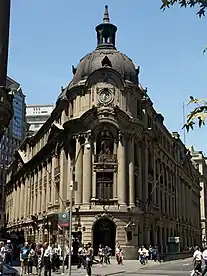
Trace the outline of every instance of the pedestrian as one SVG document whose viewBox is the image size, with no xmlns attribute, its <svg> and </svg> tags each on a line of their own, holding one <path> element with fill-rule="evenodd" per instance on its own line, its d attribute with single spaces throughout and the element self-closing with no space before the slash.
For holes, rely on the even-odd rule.
<svg viewBox="0 0 207 276">
<path fill-rule="evenodd" d="M 85 269 L 85 260 L 83 258 L 84 249 L 84 245 L 82 244 L 80 244 L 80 247 L 78 249 L 78 263 L 77 267 L 78 269 L 81 268 L 82 264 Z"/>
<path fill-rule="evenodd" d="M 116 260 L 118 265 L 123 264 L 123 252 L 120 245 L 117 243 L 116 252 Z"/>
<path fill-rule="evenodd" d="M 4 268 L 3 264 L 4 266 L 5 257 L 4 246 L 4 242 L 1 241 L 0 244 L 0 275 L 4 275 L 3 272 L 3 266 Z"/>
<path fill-rule="evenodd" d="M 11 243 L 11 240 L 7 240 L 7 242 L 4 249 L 5 253 L 5 263 L 8 265 L 12 266 L 12 261 L 13 247 Z"/>
<path fill-rule="evenodd" d="M 28 274 L 33 274 L 33 267 L 35 264 L 35 246 L 36 245 L 32 244 L 30 245 L 30 249 L 28 257 Z"/>
<path fill-rule="evenodd" d="M 37 274 L 40 275 L 41 275 L 41 271 L 43 266 L 43 257 L 44 249 L 42 244 L 38 244 L 36 248 L 37 264 Z"/>
<path fill-rule="evenodd" d="M 101 243 L 99 246 L 98 253 L 99 261 L 102 267 L 103 264 L 104 254 L 104 249 Z"/>
<path fill-rule="evenodd" d="M 21 270 L 20 274 L 21 276 L 28 273 L 27 272 L 26 270 L 28 269 L 28 259 L 30 251 L 30 248 L 28 243 L 26 241 L 24 245 L 21 249 L 20 252 L 20 256 Z"/>
<path fill-rule="evenodd" d="M 86 261 L 86 267 L 87 275 L 90 276 L 92 275 L 92 270 L 91 270 L 93 259 L 93 251 L 92 244 L 89 242 L 87 246 Z"/>
<path fill-rule="evenodd" d="M 106 265 L 109 264 L 110 264 L 110 260 L 111 252 L 112 251 L 110 247 L 106 246 L 105 245 L 104 252 L 104 261 Z"/>
<path fill-rule="evenodd" d="M 202 273 L 202 275 L 205 275 L 207 271 L 207 246 L 205 246 L 205 248 L 202 254 L 203 259 L 205 264 L 205 267 Z"/>
<path fill-rule="evenodd" d="M 51 276 L 51 272 L 52 256 L 52 249 L 47 242 L 44 245 L 44 253 L 43 257 L 44 269 L 44 276 L 49 276 L 47 275 Z"/>
<path fill-rule="evenodd" d="M 202 272 L 201 263 L 202 265 L 202 259 L 203 257 L 202 252 L 201 252 L 199 247 L 197 245 L 195 248 L 195 251 L 193 255 L 193 263 L 194 269 L 191 273 L 191 275 L 200 275 Z"/>
<path fill-rule="evenodd" d="M 149 249 L 149 260 L 152 260 L 153 259 L 153 255 L 152 252 L 153 254 L 153 249 L 152 245 L 150 245 L 148 251 Z"/>
</svg>

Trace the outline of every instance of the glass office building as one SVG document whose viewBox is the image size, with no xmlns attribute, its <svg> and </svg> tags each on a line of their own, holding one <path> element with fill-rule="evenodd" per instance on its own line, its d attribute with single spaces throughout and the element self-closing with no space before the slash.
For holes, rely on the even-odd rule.
<svg viewBox="0 0 207 276">
<path fill-rule="evenodd" d="M 4 194 L 5 174 L 5 170 L 12 160 L 14 152 L 19 146 L 24 139 L 26 134 L 27 129 L 26 116 L 26 111 L 25 96 L 22 91 L 20 84 L 7 76 L 7 87 L 10 88 L 14 95 L 13 104 L 14 114 L 9 127 L 5 132 L 1 140 L 0 147 L 0 238 L 1 236 L 1 227 L 4 227 L 5 221 L 4 212 L 5 208 L 4 203 Z"/>
</svg>

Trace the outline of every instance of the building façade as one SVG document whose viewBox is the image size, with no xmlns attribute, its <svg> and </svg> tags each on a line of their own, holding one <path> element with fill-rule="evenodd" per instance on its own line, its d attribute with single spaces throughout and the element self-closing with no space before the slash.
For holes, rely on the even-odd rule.
<svg viewBox="0 0 207 276">
<path fill-rule="evenodd" d="M 185 250 L 191 245 L 200 244 L 201 235 L 200 218 L 200 196 L 199 173 L 191 161 L 191 157 L 179 137 L 178 133 L 170 134 L 163 123 L 164 119 L 161 114 L 157 114 L 149 97 L 139 82 L 139 71 L 128 57 L 115 49 L 115 36 L 117 27 L 110 23 L 106 6 L 103 22 L 96 27 L 97 37 L 97 48 L 82 59 L 76 68 L 72 67 L 74 76 L 69 85 L 62 90 L 51 116 L 34 136 L 26 138 L 15 155 L 15 159 L 8 172 L 8 181 L 6 185 L 6 223 L 7 231 L 13 236 L 20 236 L 27 240 L 45 241 L 58 238 L 59 234 L 56 219 L 58 213 L 69 209 L 70 189 L 71 180 L 75 180 L 77 188 L 73 193 L 74 214 L 73 219 L 73 236 L 80 239 L 85 243 L 91 241 L 96 251 L 99 244 L 107 244 L 114 250 L 117 240 L 124 250 L 126 258 L 136 258 L 138 245 L 158 244 L 163 252 L 168 251 L 168 242 L 170 237 L 179 237 L 181 250 Z"/>
</svg>

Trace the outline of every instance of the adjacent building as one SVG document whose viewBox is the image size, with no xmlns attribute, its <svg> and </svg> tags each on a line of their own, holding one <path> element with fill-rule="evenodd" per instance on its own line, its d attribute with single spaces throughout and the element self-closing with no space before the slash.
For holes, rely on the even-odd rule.
<svg viewBox="0 0 207 276">
<path fill-rule="evenodd" d="M 115 40 L 117 27 L 109 22 L 108 10 L 106 6 L 103 22 L 96 27 L 97 37 L 97 48 L 81 60 L 77 67 L 72 67 L 74 76 L 68 86 L 63 89 L 50 116 L 34 136 L 26 138 L 20 147 L 8 172 L 6 190 L 6 202 L 7 230 L 11 235 L 15 233 L 27 240 L 43 242 L 47 240 L 51 242 L 58 239 L 57 216 L 59 212 L 68 211 L 71 196 L 73 201 L 73 237 L 85 243 L 92 242 L 96 254 L 99 244 L 110 246 L 114 252 L 116 242 L 119 242 L 125 253 L 125 258 L 137 258 L 137 246 L 145 244 L 159 245 L 162 252 L 170 251 L 173 244 L 179 245 L 176 249 L 187 250 L 189 246 L 201 243 L 200 213 L 200 192 L 199 173 L 188 151 L 182 142 L 177 132 L 170 133 L 164 125 L 164 117 L 156 112 L 152 102 L 146 90 L 141 85 L 139 79 L 139 70 L 127 56 L 116 49 Z M 74 182 L 74 192 L 70 188 L 70 181 Z"/>
<path fill-rule="evenodd" d="M 29 131 L 33 132 L 37 132 L 47 120 L 49 117 L 51 113 L 54 108 L 54 105 L 50 104 L 44 105 L 38 104 L 40 105 L 27 105 L 26 110 L 26 118 L 29 125 Z"/>
<path fill-rule="evenodd" d="M 201 216 L 201 220 L 202 240 L 202 244 L 204 248 L 207 244 L 207 159 L 204 155 L 202 151 L 195 151 L 194 147 L 192 145 L 190 148 L 190 152 L 192 156 L 192 160 L 196 163 L 201 176 L 200 177 L 200 185 L 201 189 L 200 196 L 200 202 Z"/>
<path fill-rule="evenodd" d="M 4 219 L 4 195 L 5 177 L 5 170 L 12 161 L 14 151 L 18 148 L 25 137 L 26 132 L 27 128 L 25 113 L 26 109 L 25 100 L 25 96 L 22 91 L 20 84 L 11 78 L 7 77 L 7 88 L 10 88 L 14 95 L 13 102 L 14 114 L 9 127 L 4 133 L 3 137 L 1 138 L 0 151 L 0 227 L 3 227 L 5 222 Z"/>
</svg>

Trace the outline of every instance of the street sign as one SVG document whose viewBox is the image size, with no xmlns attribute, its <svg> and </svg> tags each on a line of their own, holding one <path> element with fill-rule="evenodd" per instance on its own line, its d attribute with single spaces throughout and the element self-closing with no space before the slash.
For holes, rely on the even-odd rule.
<svg viewBox="0 0 207 276">
<path fill-rule="evenodd" d="M 69 225 L 69 213 L 67 212 L 62 212 L 58 214 L 58 224 L 59 226 L 65 228 L 63 227 L 68 227 Z"/>
</svg>

